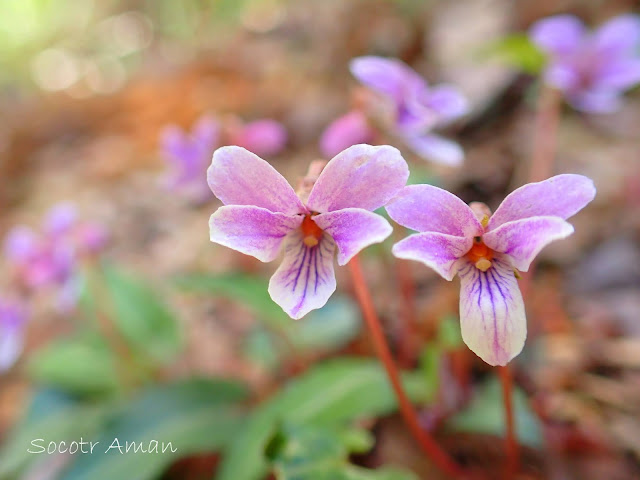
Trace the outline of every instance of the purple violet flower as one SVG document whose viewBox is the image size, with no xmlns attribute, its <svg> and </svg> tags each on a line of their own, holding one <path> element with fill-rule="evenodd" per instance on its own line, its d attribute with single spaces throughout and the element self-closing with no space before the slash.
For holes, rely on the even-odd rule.
<svg viewBox="0 0 640 480">
<path fill-rule="evenodd" d="M 4 253 L 14 268 L 15 277 L 20 286 L 32 292 L 41 289 L 52 288 L 56 290 L 56 303 L 59 310 L 67 313 L 74 308 L 79 291 L 76 273 L 80 256 L 95 254 L 106 245 L 107 233 L 103 226 L 94 223 L 77 221 L 76 209 L 71 204 L 63 203 L 53 207 L 45 217 L 41 234 L 26 226 L 16 226 L 8 234 L 5 240 Z"/>
<path fill-rule="evenodd" d="M 220 126 L 217 120 L 209 116 L 203 116 L 195 124 L 190 134 L 175 126 L 166 127 L 161 136 L 161 147 L 168 164 L 168 172 L 164 179 L 164 183 L 167 189 L 182 193 L 190 200 L 196 203 L 203 203 L 211 197 L 211 193 L 205 181 L 205 173 L 213 151 L 220 145 Z"/>
<path fill-rule="evenodd" d="M 460 313 L 462 337 L 468 347 L 490 365 L 505 365 L 522 350 L 526 336 L 526 320 L 523 300 L 516 279 L 515 270 L 526 271 L 539 251 L 552 241 L 570 236 L 574 229 L 566 220 L 587 205 L 595 197 L 595 188 L 591 180 L 581 175 L 566 174 L 556 176 L 541 182 L 524 185 L 508 195 L 493 215 L 484 204 L 467 204 L 451 193 L 431 185 L 414 185 L 405 187 L 386 207 L 388 214 L 399 224 L 420 232 L 395 244 L 392 251 L 395 257 L 420 261 L 449 281 L 457 274 L 461 280 Z"/>
<path fill-rule="evenodd" d="M 529 34 L 532 41 L 549 56 L 549 62 L 544 73 L 544 82 L 562 91 L 568 102 L 575 108 L 582 111 L 596 113 L 607 113 L 616 111 L 620 106 L 622 93 L 640 82 L 640 16 L 627 14 L 613 18 L 592 32 L 588 32 L 582 22 L 572 15 L 558 15 L 538 21 L 530 29 Z"/>
<path fill-rule="evenodd" d="M 275 260 L 283 248 L 285 257 L 268 284 L 271 298 L 292 318 L 299 319 L 312 310 L 322 307 L 336 289 L 333 258 L 337 246 L 339 265 L 344 265 L 362 249 L 372 244 L 381 242 L 391 234 L 392 228 L 386 220 L 373 212 L 398 193 L 406 183 L 409 173 L 407 164 L 396 148 L 385 146 L 355 145 L 336 155 L 320 173 L 312 188 L 297 194 L 284 178 L 268 163 L 249 151 L 235 146 L 219 148 L 214 154 L 208 173 L 208 181 L 212 191 L 224 204 L 210 217 L 210 240 L 266 262 Z"/>
<path fill-rule="evenodd" d="M 266 119 L 245 123 L 235 117 L 228 117 L 226 121 L 220 122 L 211 116 L 205 115 L 198 120 L 189 134 L 176 126 L 169 126 L 162 132 L 161 147 L 169 167 L 164 183 L 167 189 L 179 192 L 196 204 L 204 203 L 211 198 L 211 192 L 206 182 L 205 174 L 214 150 L 223 145 L 236 145 L 241 146 L 259 155 L 271 156 L 281 152 L 287 141 L 287 131 L 281 124 L 273 120 Z"/>
<path fill-rule="evenodd" d="M 320 148 L 321 152 L 325 158 L 331 158 L 350 146 L 358 144 L 368 144 L 372 143 L 376 136 L 376 131 L 369 125 L 369 121 L 364 113 L 358 110 L 354 110 L 335 120 L 326 128 L 321 137 L 320 142 Z"/>
<path fill-rule="evenodd" d="M 0 298 L 0 372 L 6 371 L 13 366 L 23 349 L 24 335 L 24 329 L 27 318 L 26 307 L 18 301 Z"/>
<path fill-rule="evenodd" d="M 432 133 L 436 129 L 446 126 L 466 114 L 469 109 L 467 100 L 455 86 L 445 84 L 429 87 L 426 81 L 406 64 L 398 60 L 372 56 L 354 58 L 350 65 L 351 72 L 361 83 L 383 97 L 389 104 L 376 109 L 379 116 L 385 116 L 387 111 L 391 117 L 390 121 L 384 122 L 390 124 L 391 133 L 399 136 L 416 154 L 425 159 L 448 165 L 461 165 L 465 154 L 459 144 Z"/>
</svg>

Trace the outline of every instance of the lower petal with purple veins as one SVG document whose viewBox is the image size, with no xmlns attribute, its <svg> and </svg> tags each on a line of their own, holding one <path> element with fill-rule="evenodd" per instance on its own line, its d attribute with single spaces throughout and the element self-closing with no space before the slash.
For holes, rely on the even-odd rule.
<svg viewBox="0 0 640 480">
<path fill-rule="evenodd" d="M 324 234 L 316 246 L 305 246 L 301 232 L 295 230 L 285 239 L 285 249 L 283 261 L 270 280 L 269 287 L 269 293 L 272 299 L 293 319 L 300 319 L 312 310 L 323 307 L 336 289 L 333 260 L 335 249 L 335 244 L 328 234 Z"/>
<path fill-rule="evenodd" d="M 461 281 L 460 309 L 461 331 L 463 340 L 472 351 L 490 365 L 505 365 L 522 351 L 526 337 L 526 318 L 523 300 L 512 268 L 504 256 L 498 256 L 493 259 L 491 268 L 483 272 L 470 263 L 460 269 L 459 274 Z"/>
</svg>

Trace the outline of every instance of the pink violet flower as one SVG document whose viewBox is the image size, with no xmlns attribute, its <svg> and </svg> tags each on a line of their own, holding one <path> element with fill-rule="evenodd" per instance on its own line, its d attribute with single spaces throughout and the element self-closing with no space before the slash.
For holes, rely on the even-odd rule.
<svg viewBox="0 0 640 480">
<path fill-rule="evenodd" d="M 12 299 L 4 298 L 0 298 L 0 372 L 6 371 L 13 366 L 23 349 L 24 334 L 24 330 L 27 318 L 26 307 L 20 302 Z"/>
<path fill-rule="evenodd" d="M 559 15 L 537 21 L 529 30 L 530 39 L 548 55 L 549 61 L 544 73 L 544 82 L 562 91 L 570 105 L 581 111 L 596 113 L 608 113 L 616 111 L 620 106 L 622 93 L 640 82 L 640 15 L 625 14 L 611 19 L 592 32 L 588 32 L 583 23 L 577 18 L 571 15 Z"/>
<path fill-rule="evenodd" d="M 7 235 L 4 246 L 5 255 L 14 268 L 15 279 L 21 287 L 30 292 L 51 288 L 56 291 L 56 305 L 61 312 L 70 312 L 75 306 L 79 290 L 77 274 L 79 258 L 83 256 L 97 254 L 105 245 L 108 237 L 104 227 L 94 222 L 78 222 L 76 208 L 72 204 L 63 203 L 53 206 L 44 219 L 41 233 L 26 226 L 15 226 Z"/>
<path fill-rule="evenodd" d="M 326 128 L 321 137 L 320 142 L 320 152 L 327 158 L 331 158 L 350 146 L 358 144 L 371 144 L 376 137 L 376 131 L 371 127 L 365 114 L 361 111 L 357 110 L 353 110 L 335 120 Z"/>
<path fill-rule="evenodd" d="M 301 192 L 299 196 L 284 178 L 268 163 L 249 151 L 237 146 L 223 147 L 216 151 L 208 171 L 208 181 L 212 191 L 224 204 L 210 218 L 210 240 L 266 262 L 274 261 L 283 249 L 285 257 L 268 284 L 271 298 L 292 318 L 299 319 L 310 311 L 323 307 L 336 288 L 334 269 L 334 252 L 338 250 L 337 260 L 339 265 L 344 265 L 362 249 L 372 244 L 381 242 L 391 234 L 393 228 L 382 216 L 372 213 L 399 192 L 406 183 L 409 173 L 407 164 L 396 148 L 385 146 L 355 145 L 336 155 L 321 172 L 308 194 Z"/>
<path fill-rule="evenodd" d="M 276 155 L 284 149 L 288 138 L 287 132 L 283 125 L 274 120 L 264 119 L 237 125 L 235 128 L 231 128 L 228 137 L 228 144 L 233 145 L 240 146 L 260 156 L 271 156 Z"/>
<path fill-rule="evenodd" d="M 505 365 L 522 351 L 526 337 L 526 320 L 523 300 L 516 279 L 515 270 L 526 271 L 540 250 L 553 241 L 569 236 L 575 230 L 566 220 L 587 205 L 595 197 L 595 188 L 591 180 L 581 175 L 566 174 L 556 176 L 541 182 L 524 185 L 508 195 L 492 216 L 484 204 L 467 205 L 452 193 L 430 185 L 408 185 L 385 207 L 391 218 L 401 225 L 420 232 L 406 238 L 395 244 L 392 251 L 396 257 L 418 261 L 433 269 L 445 279 L 452 280 L 457 274 L 461 281 L 460 310 L 461 331 L 463 339 L 469 348 L 487 363 L 493 365 Z"/>
<path fill-rule="evenodd" d="M 190 134 L 173 125 L 166 127 L 161 136 L 161 149 L 168 164 L 168 170 L 164 180 L 165 187 L 169 190 L 179 192 L 196 205 L 208 201 L 211 197 L 211 192 L 207 184 L 205 174 L 214 150 L 223 145 L 236 145 L 241 146 L 259 155 L 269 156 L 278 154 L 284 147 L 287 141 L 287 130 L 278 122 L 268 119 L 258 120 L 246 123 L 235 117 L 229 116 L 221 122 L 209 115 L 204 115 L 194 125 Z"/>
<path fill-rule="evenodd" d="M 220 144 L 220 126 L 218 121 L 210 116 L 203 116 L 194 125 L 192 131 L 188 133 L 174 125 L 166 127 L 161 134 L 161 148 L 167 162 L 168 170 L 162 182 L 168 190 L 178 192 L 194 203 L 203 203 L 212 197 L 205 179 L 205 172 L 213 152 Z"/>
<path fill-rule="evenodd" d="M 400 60 L 371 56 L 354 58 L 350 65 L 351 72 L 361 83 L 378 94 L 387 102 L 388 106 L 375 109 L 379 112 L 390 110 L 391 114 L 390 128 L 392 133 L 402 138 L 409 148 L 422 158 L 447 165 L 458 166 L 463 162 L 464 152 L 458 144 L 433 133 L 433 130 L 444 127 L 468 113 L 469 108 L 467 100 L 454 85 L 444 84 L 429 87 L 425 79 Z"/>
</svg>

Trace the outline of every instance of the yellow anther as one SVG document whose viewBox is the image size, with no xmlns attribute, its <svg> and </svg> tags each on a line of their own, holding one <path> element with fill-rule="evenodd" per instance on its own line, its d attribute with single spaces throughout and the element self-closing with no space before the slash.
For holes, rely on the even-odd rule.
<svg viewBox="0 0 640 480">
<path fill-rule="evenodd" d="M 475 267 L 484 272 L 486 272 L 492 265 L 491 261 L 485 258 L 481 258 L 475 263 Z"/>
<path fill-rule="evenodd" d="M 303 242 L 306 246 L 311 247 L 318 245 L 319 241 L 315 236 L 311 235 L 304 237 Z"/>
</svg>

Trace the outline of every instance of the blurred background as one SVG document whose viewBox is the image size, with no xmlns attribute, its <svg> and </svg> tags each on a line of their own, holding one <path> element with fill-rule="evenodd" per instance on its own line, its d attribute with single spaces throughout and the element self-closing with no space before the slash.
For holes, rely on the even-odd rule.
<svg viewBox="0 0 640 480">
<path fill-rule="evenodd" d="M 508 192 L 527 181 L 539 84 L 528 69 L 530 51 L 517 43 L 501 43 L 547 15 L 572 12 L 590 26 L 640 7 L 631 0 L 454 0 L 146 0 L 3 0 L 0 11 L 0 236 L 5 239 L 17 224 L 38 230 L 54 205 L 72 205 L 80 225 L 100 226 L 100 246 L 76 261 L 75 305 L 70 309 L 57 309 L 54 288 L 30 297 L 21 358 L 0 376 L 0 478 L 211 478 L 220 466 L 222 442 L 209 437 L 220 418 L 246 420 L 251 409 L 311 366 L 342 355 L 368 358 L 371 354 L 346 272 L 337 268 L 339 292 L 326 307 L 294 325 L 267 297 L 266 282 L 274 268 L 209 242 L 207 219 L 220 203 L 213 197 L 197 203 L 166 186 L 163 177 L 170 166 L 162 139 L 170 125 L 189 131 L 204 114 L 228 124 L 270 118 L 283 124 L 288 138 L 282 151 L 266 158 L 294 185 L 320 153 L 317 141 L 327 125 L 350 108 L 356 83 L 347 69 L 351 57 L 368 54 L 401 58 L 432 82 L 456 83 L 471 101 L 471 113 L 447 131 L 466 151 L 463 169 L 431 165 L 406 153 L 415 181 L 437 183 L 467 201 L 484 201 L 494 209 Z M 572 220 L 575 235 L 544 250 L 528 293 L 529 340 L 514 367 L 522 398 L 521 441 L 526 445 L 522 478 L 632 479 L 640 474 L 640 95 L 637 88 L 627 94 L 621 111 L 608 115 L 585 115 L 563 107 L 554 173 L 581 173 L 594 179 L 599 193 L 594 202 Z M 440 427 L 442 443 L 467 464 L 490 469 L 501 456 L 501 443 L 485 441 L 503 429 L 487 380 L 491 371 L 460 343 L 457 318 L 458 287 L 417 264 L 405 263 L 415 283 L 419 362 L 410 364 L 422 384 L 416 397 L 431 405 L 425 412 L 425 424 Z M 27 455 L 30 438 L 78 438 L 83 431 L 66 427 L 93 424 L 92 433 L 111 439 L 117 421 L 148 440 L 159 432 L 144 430 L 143 411 L 151 425 L 174 420 L 179 409 L 206 412 L 189 423 L 207 431 L 189 431 L 181 453 L 164 460 L 139 457 L 137 463 L 154 465 L 136 475 L 133 465 L 116 466 L 95 456 L 78 466 L 73 455 Z M 375 438 L 375 449 L 350 459 L 367 468 L 389 463 L 411 469 L 418 478 L 439 478 L 412 444 L 391 406 L 375 408 L 363 427 Z M 365 252 L 367 273 L 390 339 L 402 335 L 397 320 L 403 313 L 389 242 Z M 24 289 L 9 255 L 0 261 L 0 296 L 23 297 Z M 222 391 L 241 406 L 206 416 L 207 404 Z M 230 480 L 249 480 L 261 476 L 257 474 L 226 474 Z M 439 345 L 437 351 L 421 349 L 428 340 Z M 180 392 L 162 390 L 179 384 Z"/>
</svg>

